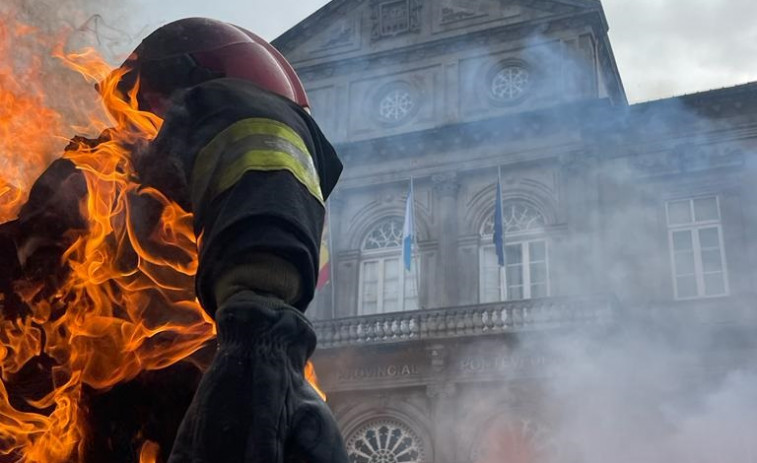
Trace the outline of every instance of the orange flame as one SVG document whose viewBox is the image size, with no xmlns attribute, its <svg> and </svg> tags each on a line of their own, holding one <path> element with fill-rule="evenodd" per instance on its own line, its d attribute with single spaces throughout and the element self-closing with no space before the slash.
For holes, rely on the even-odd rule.
<svg viewBox="0 0 757 463">
<path fill-rule="evenodd" d="M 56 463 L 81 461 L 87 437 L 82 399 L 84 386 L 104 391 L 145 371 L 165 368 L 189 357 L 215 337 L 215 326 L 194 298 L 193 281 L 197 267 L 196 240 L 193 232 L 192 215 L 154 189 L 139 186 L 130 155 L 155 137 L 163 121 L 156 115 L 138 110 L 135 98 L 123 98 L 115 87 L 123 72 L 114 72 L 93 50 L 67 55 L 59 46 L 53 54 L 68 67 L 81 73 L 90 84 L 98 83 L 103 105 L 91 105 L 96 100 L 78 94 L 70 96 L 74 118 L 50 108 L 42 85 L 36 84 L 34 61 L 26 74 L 19 72 L 9 51 L 11 38 L 33 33 L 33 29 L 18 27 L 11 32 L 8 20 L 0 23 L 0 223 L 15 217 L 34 179 L 59 152 L 66 130 L 97 134 L 107 130 L 108 139 L 93 147 L 81 144 L 64 154 L 82 174 L 88 191 L 78 207 L 87 225 L 84 231 L 71 231 L 72 243 L 62 257 L 69 271 L 59 287 L 47 288 L 27 282 L 17 282 L 14 289 L 32 313 L 23 319 L 0 318 L 0 453 L 14 461 Z M 23 397 L 23 408 L 9 394 L 4 381 L 43 354 L 54 361 L 49 392 L 41 397 Z M 147 231 L 136 225 L 142 221 L 138 204 L 149 202 L 160 211 L 159 225 Z M 159 446 L 142 438 L 139 462 L 153 463 L 158 460 Z M 325 400 L 312 366 L 309 362 L 304 375 Z M 84 119 L 85 127 L 66 122 Z M 0 315 L 5 303 L 0 299 Z"/>
<path fill-rule="evenodd" d="M 191 215 L 153 189 L 140 189 L 130 159 L 134 147 L 153 139 L 163 122 L 153 114 L 140 111 L 115 91 L 120 73 L 110 74 L 111 69 L 94 51 L 65 55 L 60 48 L 55 55 L 71 68 L 80 72 L 91 82 L 100 82 L 103 108 L 76 108 L 89 116 L 87 132 L 96 133 L 109 129 L 109 139 L 93 148 L 82 144 L 64 155 L 82 172 L 88 190 L 80 205 L 80 212 L 87 224 L 86 231 L 76 234 L 63 259 L 70 271 L 54 295 L 28 283 L 18 282 L 15 288 L 32 313 L 25 319 L 0 319 L 0 372 L 4 381 L 41 353 L 54 359 L 51 392 L 38 400 L 24 400 L 34 411 L 15 409 L 4 385 L 0 382 L 0 453 L 21 461 L 50 463 L 81 460 L 86 433 L 81 400 L 84 385 L 101 391 L 136 377 L 142 371 L 160 369 L 187 358 L 215 336 L 214 325 L 195 300 L 192 285 L 197 259 Z M 62 116 L 45 105 L 44 95 L 37 92 L 33 80 L 7 66 L 0 69 L 0 150 L 5 164 L 0 183 L 0 221 L 14 217 L 31 184 L 30 171 L 35 177 L 48 162 L 63 137 Z M 148 233 L 136 229 L 133 218 L 135 202 L 147 199 L 162 209 L 160 227 Z M 142 462 L 157 461 L 157 445 L 145 442 L 140 455 Z M 0 25 L 3 43 L 9 41 L 7 26 Z"/>
<path fill-rule="evenodd" d="M 141 447 L 139 459 L 139 463 L 157 463 L 160 449 L 158 445 L 150 441 L 146 441 Z"/>
<path fill-rule="evenodd" d="M 322 400 L 326 401 L 327 398 L 326 395 L 319 385 L 318 380 L 314 366 L 311 361 L 307 361 L 305 368 L 305 378 L 310 384 L 322 399 Z"/>
<path fill-rule="evenodd" d="M 38 77 L 42 71 L 43 61 L 37 56 L 25 56 L 21 58 L 14 53 L 16 49 L 34 45 L 39 40 L 34 29 L 23 25 L 14 24 L 7 15 L 2 15 L 0 23 L 0 152 L 3 156 L 0 160 L 0 171 L 3 177 L 0 181 L 0 222 L 4 222 L 15 217 L 34 179 L 53 158 L 50 154 L 60 148 L 60 141 L 51 136 L 63 133 L 61 115 L 45 103 L 44 89 Z"/>
</svg>

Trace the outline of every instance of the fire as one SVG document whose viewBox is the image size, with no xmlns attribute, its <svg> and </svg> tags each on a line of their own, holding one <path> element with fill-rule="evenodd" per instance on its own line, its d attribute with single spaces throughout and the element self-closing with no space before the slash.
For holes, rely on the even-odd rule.
<svg viewBox="0 0 757 463">
<path fill-rule="evenodd" d="M 50 135 L 63 133 L 62 120 L 61 115 L 46 105 L 43 86 L 37 77 L 42 71 L 42 62 L 39 57 L 31 56 L 19 58 L 15 51 L 20 47 L 33 45 L 38 39 L 32 28 L 15 24 L 5 15 L 1 15 L 0 30 L 0 153 L 4 154 L 0 162 L 0 171 L 4 177 L 0 181 L 0 221 L 4 222 L 13 218 L 26 198 L 26 194 L 34 179 L 52 160 L 51 153 L 59 150 L 60 142 Z"/>
<path fill-rule="evenodd" d="M 64 155 L 82 173 L 87 193 L 78 205 L 87 229 L 72 234 L 72 243 L 62 257 L 69 270 L 62 284 L 54 292 L 27 282 L 17 282 L 16 291 L 32 312 L 25 318 L 0 320 L 0 370 L 4 381 L 43 353 L 54 361 L 49 393 L 38 399 L 27 398 L 24 411 L 14 407 L 5 386 L 0 383 L 0 453 L 19 461 L 49 463 L 80 460 L 87 435 L 81 401 L 84 386 L 101 391 L 134 378 L 143 371 L 165 368 L 188 357 L 215 337 L 214 325 L 195 300 L 192 289 L 197 260 L 191 215 L 153 189 L 141 189 L 131 163 L 131 152 L 156 136 L 162 121 L 153 114 L 140 111 L 115 90 L 119 76 L 92 50 L 76 54 L 64 54 L 60 46 L 55 55 L 70 68 L 80 71 L 91 84 L 99 83 L 104 111 L 94 107 L 75 108 L 89 117 L 87 127 L 64 127 L 95 134 L 107 130 L 108 138 L 99 144 L 75 143 Z M 33 78 L 38 71 L 31 67 L 28 75 L 19 75 L 9 63 L 7 47 L 11 35 L 30 33 L 26 28 L 9 29 L 7 20 L 0 27 L 3 50 L 0 72 L 0 147 L 3 158 L 2 180 L 0 184 L 0 220 L 13 219 L 33 180 L 55 155 L 65 132 L 61 114 L 48 107 Z M 160 227 L 147 231 L 138 229 L 140 207 L 147 202 L 160 211 Z M 139 456 L 144 463 L 157 461 L 158 445 L 145 441 Z"/>
<path fill-rule="evenodd" d="M 55 287 L 25 280 L 14 283 L 14 291 L 30 310 L 28 317 L 0 317 L 0 460 L 35 463 L 82 462 L 88 436 L 86 411 L 81 402 L 86 390 L 105 391 L 137 377 L 142 372 L 162 369 L 187 359 L 215 338 L 215 326 L 194 298 L 193 281 L 197 266 L 196 241 L 192 227 L 192 216 L 155 189 L 140 187 L 131 157 L 155 137 L 163 121 L 153 114 L 137 110 L 135 98 L 124 98 L 115 87 L 120 77 L 94 50 L 68 54 L 58 45 L 52 55 L 85 78 L 89 90 L 97 83 L 102 105 L 94 105 L 97 96 L 68 95 L 69 115 L 52 109 L 39 78 L 41 69 L 33 58 L 20 72 L 11 45 L 20 38 L 39 40 L 31 28 L 15 26 L 8 16 L 0 24 L 0 223 L 14 219 L 39 173 L 61 153 L 70 133 L 103 134 L 96 144 L 75 139 L 63 155 L 81 173 L 86 192 L 77 205 L 86 226 L 81 230 L 72 230 L 64 237 L 71 243 L 63 254 L 64 277 Z M 47 386 L 46 393 L 14 398 L 6 386 L 13 375 L 44 360 L 52 364 L 50 376 L 39 379 Z M 159 462 L 160 447 L 155 443 L 140 437 L 140 463 Z M 311 363 L 304 374 L 322 397 Z M 5 301 L 0 300 L 0 314 L 5 314 Z M 160 217 L 147 225 L 150 217 Z"/>
</svg>

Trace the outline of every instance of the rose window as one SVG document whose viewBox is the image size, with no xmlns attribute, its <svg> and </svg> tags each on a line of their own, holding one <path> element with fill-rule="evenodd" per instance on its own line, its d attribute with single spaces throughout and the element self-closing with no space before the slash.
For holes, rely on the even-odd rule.
<svg viewBox="0 0 757 463">
<path fill-rule="evenodd" d="M 347 442 L 347 451 L 351 463 L 424 463 L 426 459 L 424 449 L 418 436 L 408 427 L 394 420 L 381 420 L 366 424 L 353 433 Z"/>
<path fill-rule="evenodd" d="M 525 95 L 530 86 L 531 80 L 529 70 L 520 65 L 514 64 L 510 64 L 504 66 L 495 73 L 491 79 L 491 84 L 490 89 L 492 97 L 501 102 L 511 102 L 517 100 Z"/>
<path fill-rule="evenodd" d="M 379 102 L 378 112 L 381 119 L 387 122 L 398 122 L 408 117 L 412 112 L 415 107 L 415 101 L 409 89 L 403 88 L 394 88 L 385 93 Z"/>
</svg>

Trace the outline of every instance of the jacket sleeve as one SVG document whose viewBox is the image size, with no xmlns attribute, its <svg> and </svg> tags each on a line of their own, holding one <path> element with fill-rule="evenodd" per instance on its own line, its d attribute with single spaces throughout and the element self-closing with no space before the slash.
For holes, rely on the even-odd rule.
<svg viewBox="0 0 757 463">
<path fill-rule="evenodd" d="M 299 273 L 302 292 L 292 305 L 304 311 L 313 296 L 317 275 L 320 238 L 324 216 L 324 201 L 333 188 L 342 168 L 334 150 L 306 112 L 286 99 L 262 90 L 247 82 L 233 79 L 219 79 L 192 88 L 175 101 L 151 150 L 151 158 L 172 160 L 183 177 L 184 191 L 176 199 L 194 213 L 196 235 L 200 237 L 200 259 L 196 283 L 198 296 L 206 310 L 212 314 L 215 310 L 214 283 L 230 267 L 249 264 L 261 255 L 272 255 L 288 263 Z M 165 184 L 169 179 L 153 179 L 152 183 Z"/>
</svg>

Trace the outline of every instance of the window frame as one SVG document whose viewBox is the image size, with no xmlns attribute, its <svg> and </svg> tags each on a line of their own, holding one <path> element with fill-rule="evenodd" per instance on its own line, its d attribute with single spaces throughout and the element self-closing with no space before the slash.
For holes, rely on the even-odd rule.
<svg viewBox="0 0 757 463">
<path fill-rule="evenodd" d="M 506 261 L 504 267 L 498 265 L 499 297 L 496 301 L 485 301 L 485 290 L 483 281 L 484 263 L 484 257 L 487 250 L 493 250 L 494 246 L 491 235 L 484 235 L 480 237 L 483 244 L 479 246 L 479 303 L 487 303 L 524 300 L 533 299 L 531 292 L 531 263 L 532 265 L 530 243 L 544 243 L 544 248 L 545 282 L 546 290 L 545 295 L 539 297 L 551 297 L 550 260 L 550 245 L 548 237 L 544 236 L 521 236 L 511 241 L 505 240 L 504 247 L 517 245 L 521 246 L 521 273 L 522 279 L 523 297 L 519 299 L 514 299 L 510 298 L 510 291 L 507 276 L 507 269 L 510 264 Z"/>
<path fill-rule="evenodd" d="M 412 261 L 411 273 L 416 282 L 416 290 L 415 297 L 409 300 L 416 299 L 416 308 L 407 308 L 408 299 L 405 287 L 406 274 L 408 273 L 405 269 L 403 263 L 401 249 L 400 247 L 394 247 L 377 250 L 362 251 L 359 262 L 358 285 L 358 300 L 357 315 L 362 316 L 377 315 L 389 313 L 419 310 L 419 284 L 417 278 L 417 270 L 420 263 L 420 256 L 414 255 Z M 384 274 L 384 270 L 386 262 L 393 259 L 397 260 L 399 276 L 398 280 L 399 292 L 398 305 L 400 310 L 389 312 L 385 310 L 383 298 L 385 281 Z M 374 313 L 366 314 L 364 310 L 364 268 L 367 263 L 379 262 L 377 285 L 377 296 L 376 303 L 377 311 Z"/>
<path fill-rule="evenodd" d="M 699 196 L 667 200 L 665 204 L 665 214 L 667 229 L 669 257 L 674 300 L 681 301 L 726 297 L 730 295 L 730 287 L 726 253 L 724 243 L 720 199 L 718 195 Z M 678 279 L 673 238 L 675 233 L 686 231 L 691 238 L 696 289 L 696 296 L 679 296 Z M 708 272 L 704 271 L 704 265 L 702 255 L 703 250 L 700 241 L 700 231 L 713 228 L 717 229 L 718 243 L 718 249 L 720 254 L 721 272 L 709 272 L 710 273 L 722 273 L 724 292 L 716 294 L 706 294 L 705 276 Z M 715 199 L 717 218 L 698 221 L 696 217 L 695 200 Z M 670 211 L 671 203 L 688 202 L 691 222 L 671 224 Z"/>
</svg>

